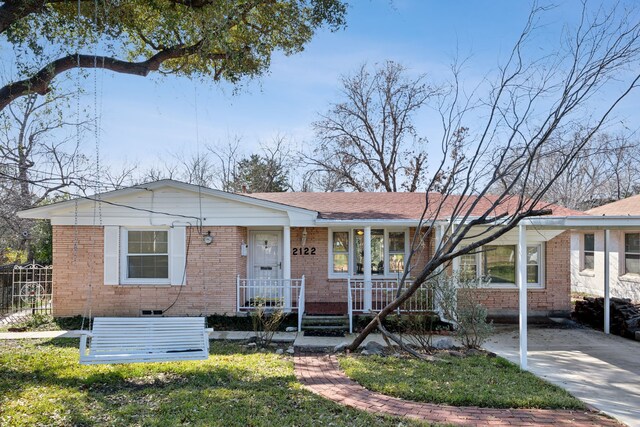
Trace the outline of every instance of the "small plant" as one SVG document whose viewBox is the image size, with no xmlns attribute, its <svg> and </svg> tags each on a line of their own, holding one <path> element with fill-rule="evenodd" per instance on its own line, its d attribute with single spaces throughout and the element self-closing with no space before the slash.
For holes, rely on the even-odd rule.
<svg viewBox="0 0 640 427">
<path fill-rule="evenodd" d="M 480 298 L 477 290 L 487 286 L 490 280 L 483 277 L 476 279 L 468 279 L 455 275 L 436 279 L 435 288 L 444 319 L 452 321 L 455 325 L 455 334 L 464 346 L 468 348 L 479 348 L 493 332 L 493 325 L 487 321 L 488 310 L 480 302 Z"/>
<path fill-rule="evenodd" d="M 439 324 L 439 320 L 438 316 L 432 313 L 412 313 L 403 317 L 402 328 L 403 329 L 402 336 L 410 343 L 416 346 L 425 352 L 429 353 L 432 349 L 432 342 L 433 334 Z"/>
<path fill-rule="evenodd" d="M 263 303 L 258 302 L 255 310 L 251 314 L 253 329 L 256 335 L 256 344 L 261 347 L 266 347 L 270 345 L 274 335 L 286 317 L 282 309 L 278 308 L 266 307 Z"/>
</svg>

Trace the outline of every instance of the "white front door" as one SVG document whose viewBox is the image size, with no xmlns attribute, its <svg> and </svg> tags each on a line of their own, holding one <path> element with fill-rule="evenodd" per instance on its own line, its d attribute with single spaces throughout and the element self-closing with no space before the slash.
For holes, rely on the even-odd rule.
<svg viewBox="0 0 640 427">
<path fill-rule="evenodd" d="M 251 278 L 263 280 L 277 279 L 281 279 L 281 233 L 277 231 L 252 231 L 252 257 L 250 269 Z"/>
</svg>

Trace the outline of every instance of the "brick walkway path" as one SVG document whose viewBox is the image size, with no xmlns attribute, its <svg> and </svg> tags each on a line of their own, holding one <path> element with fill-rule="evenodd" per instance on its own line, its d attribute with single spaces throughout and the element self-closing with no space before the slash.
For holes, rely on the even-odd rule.
<svg viewBox="0 0 640 427">
<path fill-rule="evenodd" d="M 413 402 L 369 391 L 347 377 L 340 369 L 336 357 L 332 355 L 295 355 L 295 374 L 304 387 L 315 393 L 340 404 L 375 413 L 396 416 L 403 416 L 435 423 L 445 423 L 466 426 L 538 426 L 542 425 L 553 426 L 621 426 L 616 421 L 591 412 L 560 410 L 522 409 L 500 409 L 469 407 L 458 407 L 426 403 Z"/>
</svg>

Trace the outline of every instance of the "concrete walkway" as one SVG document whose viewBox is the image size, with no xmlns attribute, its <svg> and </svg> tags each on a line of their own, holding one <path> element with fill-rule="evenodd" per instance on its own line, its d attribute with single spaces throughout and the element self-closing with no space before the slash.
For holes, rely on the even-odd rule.
<svg viewBox="0 0 640 427">
<path fill-rule="evenodd" d="M 543 328 L 530 326 L 528 333 L 528 364 L 531 372 L 567 390 L 577 398 L 630 426 L 640 426 L 640 342 L 634 341 L 584 328 Z M 518 364 L 518 333 L 516 328 L 503 328 L 485 344 L 486 348 Z"/>
<path fill-rule="evenodd" d="M 342 372 L 334 355 L 316 355 L 296 355 L 295 360 L 295 372 L 298 379 L 308 390 L 340 404 L 379 414 L 406 417 L 441 424 L 467 426 L 586 426 L 619 426 L 618 422 L 591 412 L 561 410 L 523 409 L 500 409 L 469 407 L 462 407 L 412 402 L 369 391 L 347 377 Z"/>
</svg>

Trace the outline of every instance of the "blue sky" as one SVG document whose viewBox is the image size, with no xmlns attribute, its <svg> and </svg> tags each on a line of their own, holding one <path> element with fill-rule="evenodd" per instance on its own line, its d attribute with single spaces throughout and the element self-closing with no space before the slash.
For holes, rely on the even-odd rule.
<svg viewBox="0 0 640 427">
<path fill-rule="evenodd" d="M 338 32 L 320 31 L 302 53 L 288 57 L 278 54 L 274 56 L 270 73 L 255 81 L 249 82 L 235 95 L 231 86 L 171 77 L 135 77 L 100 72 L 98 97 L 101 110 L 100 146 L 103 159 L 116 165 L 124 161 L 148 165 L 171 152 L 193 152 L 207 144 L 223 143 L 232 136 L 240 136 L 247 152 L 255 150 L 260 142 L 267 142 L 276 135 L 284 135 L 300 146 L 312 140 L 311 124 L 331 103 L 339 99 L 339 76 L 351 72 L 364 62 L 373 63 L 389 60 L 399 61 L 416 75 L 426 73 L 436 80 L 447 79 L 449 65 L 457 51 L 461 57 L 469 57 L 464 76 L 470 81 L 478 80 L 496 68 L 519 34 L 525 22 L 531 5 L 525 1 L 354 0 L 349 7 L 346 29 Z M 551 50 L 563 26 L 576 21 L 580 6 L 578 1 L 556 1 L 557 6 L 544 15 L 544 30 L 536 41 L 540 50 Z M 417 129 L 428 137 L 433 130 L 434 114 L 426 109 L 416 117 Z M 90 76 L 85 102 L 93 109 L 92 80 Z M 634 105 L 624 107 L 629 111 Z"/>
</svg>

